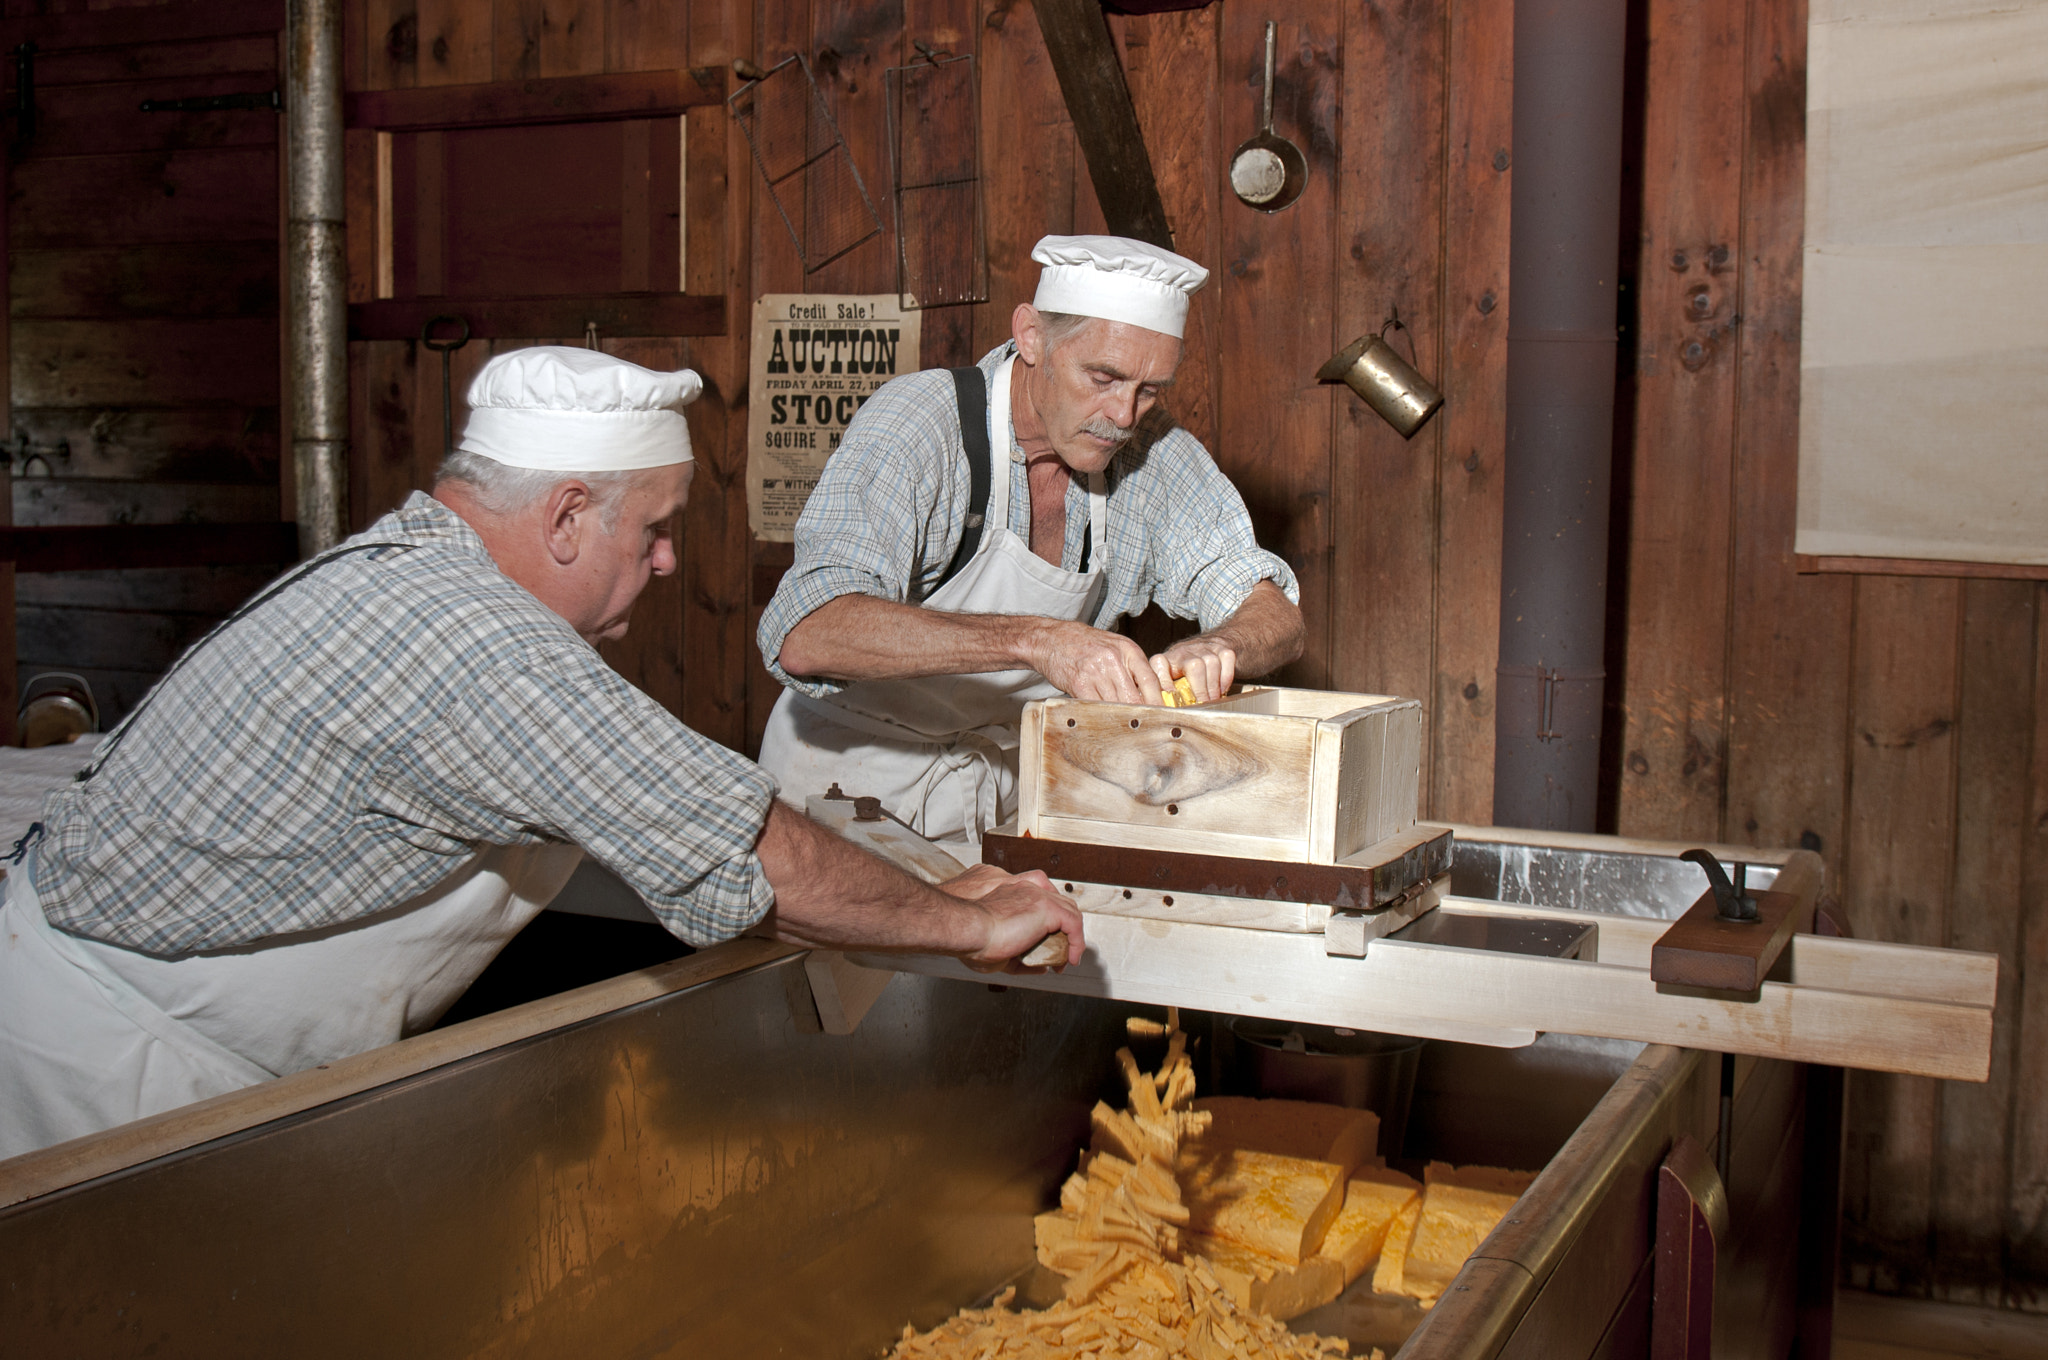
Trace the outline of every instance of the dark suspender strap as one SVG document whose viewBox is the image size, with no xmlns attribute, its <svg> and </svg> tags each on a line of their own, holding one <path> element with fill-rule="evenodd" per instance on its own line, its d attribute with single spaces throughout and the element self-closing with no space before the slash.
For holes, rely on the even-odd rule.
<svg viewBox="0 0 2048 1360">
<path fill-rule="evenodd" d="M 241 605 L 183 653 L 151 687 L 134 709 L 129 712 L 97 749 L 91 762 L 73 776 L 75 782 L 89 782 L 100 770 L 140 715 L 169 679 L 214 638 L 298 581 L 327 565 L 342 558 L 383 548 L 411 551 L 413 545 L 378 541 L 334 549 L 301 564 Z"/>
<path fill-rule="evenodd" d="M 954 383 L 958 413 L 970 471 L 970 496 L 964 531 L 958 548 L 940 581 L 932 588 L 934 592 L 959 573 L 978 551 L 990 496 L 992 454 L 988 436 L 987 381 L 979 367 L 949 369 Z"/>
</svg>

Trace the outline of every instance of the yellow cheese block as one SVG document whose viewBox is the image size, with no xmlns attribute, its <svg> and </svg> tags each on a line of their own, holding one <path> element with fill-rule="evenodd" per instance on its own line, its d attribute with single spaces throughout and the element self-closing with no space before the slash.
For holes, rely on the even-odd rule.
<svg viewBox="0 0 2048 1360">
<path fill-rule="evenodd" d="M 1366 1272 L 1380 1255 L 1391 1225 L 1403 1211 L 1418 1203 L 1423 1187 L 1410 1177 L 1386 1168 L 1369 1168 L 1349 1182 L 1342 1209 L 1332 1223 L 1317 1253 L 1341 1266 L 1343 1284 L 1348 1285 Z"/>
<path fill-rule="evenodd" d="M 1407 1253 L 1401 1289 L 1429 1305 L 1448 1287 L 1468 1257 L 1508 1212 L 1535 1175 L 1485 1167 L 1454 1168 L 1446 1163 L 1431 1163 L 1426 1169 L 1421 1211 Z"/>
<path fill-rule="evenodd" d="M 1231 1241 L 1294 1265 L 1313 1254 L 1342 1200 L 1345 1182 L 1341 1168 L 1326 1162 L 1229 1147 L 1185 1150 L 1177 1170 L 1190 1216 L 1189 1231 Z"/>
<path fill-rule="evenodd" d="M 1421 1213 L 1422 1197 L 1418 1194 L 1405 1202 L 1388 1225 L 1374 1271 L 1372 1288 L 1376 1293 L 1399 1294 L 1404 1292 L 1405 1267 L 1409 1248 Z"/>
<path fill-rule="evenodd" d="M 1345 1167 L 1347 1173 L 1359 1166 L 1377 1163 L 1378 1116 L 1370 1111 L 1304 1101 L 1227 1096 L 1197 1098 L 1193 1108 L 1213 1115 L 1209 1128 L 1198 1137 L 1202 1145 L 1244 1147 L 1277 1154 L 1326 1161 Z"/>
<path fill-rule="evenodd" d="M 1186 1253 L 1206 1259 L 1219 1282 L 1240 1308 L 1261 1312 L 1282 1322 L 1337 1298 L 1344 1286 L 1341 1268 L 1336 1262 L 1317 1255 L 1294 1265 L 1224 1239 L 1195 1234 L 1187 1239 Z"/>
<path fill-rule="evenodd" d="M 1198 702 L 1196 694 L 1190 681 L 1185 676 L 1175 680 L 1173 689 L 1161 690 L 1161 703 L 1167 707 L 1195 706 Z"/>
</svg>

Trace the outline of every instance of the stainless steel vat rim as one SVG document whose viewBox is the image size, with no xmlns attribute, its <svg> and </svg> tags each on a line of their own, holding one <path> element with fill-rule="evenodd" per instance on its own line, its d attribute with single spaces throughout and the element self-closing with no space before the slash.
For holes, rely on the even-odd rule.
<svg viewBox="0 0 2048 1360">
<path fill-rule="evenodd" d="M 1725 863 L 1738 861 L 1753 865 L 1782 865 L 1797 851 L 1794 847 L 1770 848 L 1699 842 L 1649 840 L 1596 833 L 1534 830 L 1439 821 L 1434 824 L 1451 828 L 1458 842 L 1512 845 L 1570 851 L 1587 851 L 1611 854 L 1633 854 L 1677 858 L 1688 848 L 1706 848 Z"/>
<path fill-rule="evenodd" d="M 399 1043 L 177 1109 L 101 1133 L 0 1162 L 0 1210 L 205 1143 L 403 1081 L 468 1058 L 771 965 L 804 950 L 767 939 L 744 937 L 700 951 L 673 963 L 632 973 L 418 1036 Z"/>
<path fill-rule="evenodd" d="M 1469 1293 L 1456 1312 L 1430 1313 L 1394 1357 L 1455 1354 L 1463 1360 L 1491 1360 L 1505 1348 L 1546 1283 L 1583 1232 L 1636 1151 L 1637 1139 L 1671 1104 L 1684 1096 L 1687 1084 L 1705 1055 L 1699 1050 L 1651 1044 L 1641 1054 L 1556 1154 L 1506 1218 L 1469 1258 L 1449 1288 Z"/>
</svg>

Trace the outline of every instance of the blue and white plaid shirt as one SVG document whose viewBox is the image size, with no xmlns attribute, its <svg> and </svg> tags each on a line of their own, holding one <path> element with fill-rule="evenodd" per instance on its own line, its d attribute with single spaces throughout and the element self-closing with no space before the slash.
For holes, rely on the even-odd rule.
<svg viewBox="0 0 2048 1360">
<path fill-rule="evenodd" d="M 820 698 L 844 687 L 835 681 L 793 678 L 778 665 L 784 638 L 802 619 L 838 595 L 861 593 L 897 602 L 921 603 L 938 584 L 961 541 L 970 493 L 970 474 L 952 380 L 946 370 L 924 370 L 891 380 L 863 405 L 829 460 L 796 526 L 794 562 L 764 613 L 756 638 L 769 670 L 786 686 Z M 1108 630 L 1155 602 L 1167 613 L 1212 628 L 1230 618 L 1259 580 L 1271 579 L 1295 602 L 1300 598 L 1295 576 L 1282 560 L 1258 547 L 1242 498 L 1197 439 L 1177 426 L 1152 440 L 1142 435 L 1115 455 L 1107 471 L 1107 546 L 1094 544 L 1090 555 L 1107 570 L 1106 592 L 1092 624 Z M 998 446 L 993 458 L 1010 477 L 1008 527 L 1028 541 L 1031 510 L 1023 456 Z M 1069 480 L 1062 567 L 1077 571 L 1088 513 L 1085 479 Z M 1008 341 L 979 362 L 988 379 L 1015 347 Z"/>
<path fill-rule="evenodd" d="M 697 945 L 735 936 L 759 921 L 774 897 L 753 849 L 777 785 L 763 770 L 688 728 L 610 668 L 566 622 L 498 570 L 474 531 L 441 503 L 418 493 L 318 567 L 197 645 L 104 745 L 96 774 L 48 796 L 34 879 L 52 925 L 159 956 L 228 947 L 368 916 L 430 890 L 482 846 L 572 841 L 633 885 L 673 933 Z"/>
</svg>

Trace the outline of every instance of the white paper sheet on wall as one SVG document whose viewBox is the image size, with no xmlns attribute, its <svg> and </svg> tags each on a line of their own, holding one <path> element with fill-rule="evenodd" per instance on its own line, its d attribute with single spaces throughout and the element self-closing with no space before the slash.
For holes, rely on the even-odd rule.
<svg viewBox="0 0 2048 1360">
<path fill-rule="evenodd" d="M 2048 565 L 2048 0 L 1814 0 L 1810 14 L 1800 470 L 1796 550 L 1802 553 Z"/>
</svg>

